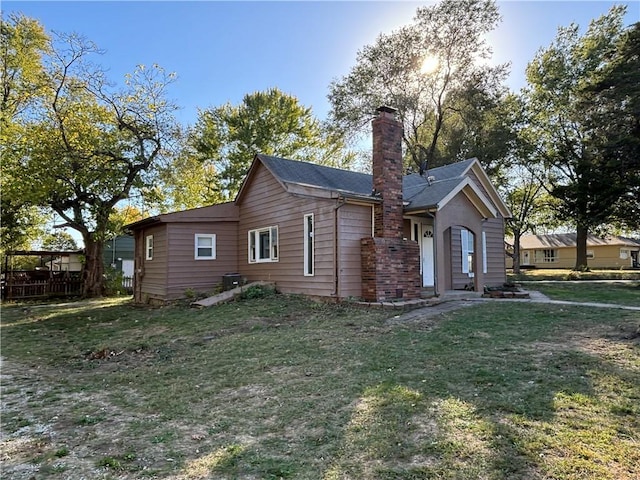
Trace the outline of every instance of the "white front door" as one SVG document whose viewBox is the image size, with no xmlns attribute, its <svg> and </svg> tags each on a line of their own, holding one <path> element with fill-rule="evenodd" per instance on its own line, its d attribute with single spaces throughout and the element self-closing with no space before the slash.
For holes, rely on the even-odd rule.
<svg viewBox="0 0 640 480">
<path fill-rule="evenodd" d="M 421 227 L 421 253 L 422 287 L 430 287 L 434 286 L 434 234 L 432 225 L 423 225 Z"/>
<path fill-rule="evenodd" d="M 530 265 L 530 260 L 529 251 L 524 251 L 522 257 L 522 265 Z"/>
</svg>

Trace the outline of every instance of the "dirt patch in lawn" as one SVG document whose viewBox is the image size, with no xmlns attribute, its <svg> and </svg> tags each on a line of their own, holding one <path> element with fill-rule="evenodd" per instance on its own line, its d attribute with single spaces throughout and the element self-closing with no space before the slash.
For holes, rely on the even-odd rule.
<svg viewBox="0 0 640 480">
<path fill-rule="evenodd" d="M 35 368 L 3 360 L 1 364 L 2 402 L 1 408 L 3 417 L 0 432 L 0 454 L 2 477 L 17 480 L 29 480 L 40 478 L 41 474 L 61 474 L 60 478 L 75 479 L 89 478 L 94 479 L 111 478 L 114 472 L 122 473 L 145 470 L 149 453 L 153 456 L 153 463 L 156 468 L 169 460 L 157 454 L 163 452 L 145 452 L 145 457 L 140 457 L 135 453 L 135 438 L 132 439 L 129 431 L 131 422 L 136 419 L 105 399 L 106 395 L 101 392 L 66 392 L 56 386 L 56 374 L 43 368 Z M 122 393 L 133 396 L 132 391 Z"/>
</svg>

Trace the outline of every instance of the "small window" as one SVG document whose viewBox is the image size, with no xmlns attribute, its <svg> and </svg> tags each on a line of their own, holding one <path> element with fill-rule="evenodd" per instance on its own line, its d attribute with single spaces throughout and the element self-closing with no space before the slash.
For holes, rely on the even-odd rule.
<svg viewBox="0 0 640 480">
<path fill-rule="evenodd" d="M 304 216 L 304 244 L 303 248 L 304 252 L 304 276 L 314 276 L 314 218 L 313 214 L 309 214 Z"/>
<path fill-rule="evenodd" d="M 586 254 L 587 259 L 593 259 L 594 257 L 594 251 L 592 250 L 588 250 L 587 249 Z"/>
<path fill-rule="evenodd" d="M 271 262 L 278 261 L 278 226 L 272 226 L 264 228 L 248 231 L 248 263 Z"/>
<path fill-rule="evenodd" d="M 145 252 L 146 252 L 145 256 L 146 260 L 152 260 L 153 258 L 153 247 L 154 249 L 153 235 L 147 235 L 145 239 Z"/>
<path fill-rule="evenodd" d="M 483 258 L 482 256 L 483 264 L 483 273 L 486 274 L 488 270 L 487 261 L 487 248 L 486 233 L 484 230 L 482 233 L 482 252 Z"/>
<path fill-rule="evenodd" d="M 196 260 L 210 260 L 216 258 L 216 234 L 196 234 L 195 237 L 195 256 L 194 256 Z"/>
<path fill-rule="evenodd" d="M 621 248 L 620 251 L 620 259 L 621 259 L 625 260 L 629 258 L 630 254 L 630 249 Z"/>
</svg>

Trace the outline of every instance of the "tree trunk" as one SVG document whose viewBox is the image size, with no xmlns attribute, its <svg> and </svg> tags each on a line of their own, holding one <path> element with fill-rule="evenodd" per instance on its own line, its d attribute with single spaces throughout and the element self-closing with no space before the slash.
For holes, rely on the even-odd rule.
<svg viewBox="0 0 640 480">
<path fill-rule="evenodd" d="M 520 263 L 520 242 L 521 234 L 519 230 L 518 231 L 514 230 L 513 232 L 514 236 L 514 242 L 513 247 L 514 251 L 513 256 L 513 274 L 521 274 Z"/>
<path fill-rule="evenodd" d="M 587 248 L 587 242 L 588 228 L 581 225 L 577 225 L 576 234 L 576 258 L 575 271 L 588 271 Z"/>
<path fill-rule="evenodd" d="M 93 234 L 84 235 L 85 251 L 85 260 L 83 272 L 83 296 L 88 297 L 101 297 L 104 293 L 104 271 L 103 254 L 104 242 L 95 240 Z"/>
</svg>

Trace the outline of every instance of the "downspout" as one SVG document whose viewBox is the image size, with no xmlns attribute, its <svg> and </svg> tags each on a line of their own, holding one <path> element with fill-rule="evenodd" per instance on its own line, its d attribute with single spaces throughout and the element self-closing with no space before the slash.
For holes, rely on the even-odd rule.
<svg viewBox="0 0 640 480">
<path fill-rule="evenodd" d="M 337 298 L 339 291 L 339 277 L 338 254 L 338 243 L 339 239 L 338 232 L 338 211 L 346 202 L 345 197 L 338 195 L 337 202 L 334 208 L 334 220 L 333 243 L 333 257 L 334 279 L 334 290 L 331 295 Z"/>
</svg>

